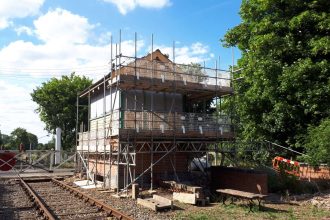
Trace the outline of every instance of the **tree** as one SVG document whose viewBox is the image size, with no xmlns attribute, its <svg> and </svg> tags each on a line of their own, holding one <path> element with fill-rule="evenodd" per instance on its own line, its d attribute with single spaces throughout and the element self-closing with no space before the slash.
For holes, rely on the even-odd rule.
<svg viewBox="0 0 330 220">
<path fill-rule="evenodd" d="M 32 149 L 34 149 L 36 148 L 38 144 L 38 140 L 37 136 L 33 134 L 26 131 L 26 129 L 22 128 L 18 127 L 20 128 L 17 128 L 11 132 L 10 139 L 7 147 L 10 149 L 13 149 L 18 150 L 20 143 L 24 143 L 23 144 L 26 150 L 30 149 L 30 145 Z"/>
<path fill-rule="evenodd" d="M 4 145 L 3 137 L 0 129 L 0 146 Z"/>
<path fill-rule="evenodd" d="M 43 143 L 39 143 L 37 148 L 39 149 L 37 150 L 48 150 L 55 149 L 55 139 L 54 136 L 51 140 L 44 144 Z"/>
<path fill-rule="evenodd" d="M 9 135 L 4 134 L 0 134 L 2 135 L 2 147 L 3 145 L 5 149 L 9 148 L 9 144 L 11 139 Z"/>
<path fill-rule="evenodd" d="M 83 76 L 84 77 L 77 76 L 73 73 L 68 76 L 63 76 L 59 79 L 53 78 L 47 82 L 42 83 L 42 86 L 38 87 L 34 89 L 31 95 L 34 102 L 35 102 L 40 106 L 35 110 L 38 112 L 41 119 L 46 125 L 46 130 L 50 133 L 55 134 L 56 127 L 60 127 L 62 130 L 62 143 L 63 149 L 69 149 L 73 147 L 75 143 L 76 110 L 76 103 L 77 93 L 82 91 L 93 83 L 91 80 Z M 82 113 L 78 116 L 82 119 Z"/>
<path fill-rule="evenodd" d="M 202 71 L 204 70 L 201 64 L 192 62 L 188 65 L 180 65 L 179 67 L 183 73 L 189 75 L 190 81 L 191 79 L 194 83 L 195 82 L 201 83 L 207 79 L 207 77 L 206 72 Z M 184 105 L 184 110 L 185 112 L 204 113 L 213 113 L 215 110 L 215 108 L 211 108 L 213 102 L 213 98 L 208 98 L 202 101 L 198 100 L 189 100 L 189 105 L 187 104 Z"/>
<path fill-rule="evenodd" d="M 327 118 L 322 121 L 319 126 L 311 127 L 308 130 L 308 134 L 306 139 L 307 157 L 304 158 L 311 164 L 314 165 L 318 165 L 322 163 L 326 163 L 330 166 L 330 118 Z"/>
<path fill-rule="evenodd" d="M 223 41 L 225 46 L 236 46 L 242 51 L 242 55 L 238 62 L 238 67 L 244 69 L 234 77 L 242 79 L 234 81 L 234 88 L 237 94 L 234 100 L 239 121 L 240 136 L 244 139 L 265 139 L 291 146 L 303 146 L 308 126 L 317 126 L 322 119 L 329 117 L 330 113 L 330 67 L 329 63 L 330 41 L 330 1 L 326 0 L 243 0 L 240 11 L 242 23 L 227 32 Z"/>
<path fill-rule="evenodd" d="M 192 62 L 188 65 L 180 65 L 180 67 L 183 71 L 186 74 L 190 75 L 191 79 L 195 82 L 199 82 L 199 83 L 203 82 L 206 78 L 206 74 L 203 70 L 203 67 L 198 63 L 194 63 Z"/>
</svg>

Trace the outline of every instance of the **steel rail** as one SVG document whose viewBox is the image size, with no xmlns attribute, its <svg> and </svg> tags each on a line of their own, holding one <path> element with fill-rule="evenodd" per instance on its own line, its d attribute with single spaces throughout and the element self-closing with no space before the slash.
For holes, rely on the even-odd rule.
<svg viewBox="0 0 330 220">
<path fill-rule="evenodd" d="M 97 206 L 100 210 L 104 210 L 108 215 L 116 217 L 117 219 L 124 220 L 134 220 L 134 219 L 122 213 L 116 209 L 94 198 L 72 187 L 60 181 L 53 178 L 52 181 L 55 184 L 61 187 L 66 189 L 75 194 L 82 199 L 83 199 L 87 202 L 91 203 L 93 205 Z"/>
<path fill-rule="evenodd" d="M 32 189 L 20 176 L 20 182 L 23 188 L 28 195 L 32 198 L 35 205 L 37 205 L 40 212 L 46 219 L 51 220 L 55 220 L 56 218 L 50 211 L 46 206 L 44 202 L 41 199 Z"/>
</svg>

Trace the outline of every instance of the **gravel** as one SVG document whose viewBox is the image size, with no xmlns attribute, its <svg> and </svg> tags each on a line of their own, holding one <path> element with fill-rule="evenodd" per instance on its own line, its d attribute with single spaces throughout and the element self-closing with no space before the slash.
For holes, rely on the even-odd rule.
<svg viewBox="0 0 330 220">
<path fill-rule="evenodd" d="M 137 201 L 129 197 L 118 198 L 113 196 L 117 193 L 103 192 L 98 189 L 86 189 L 76 188 L 79 190 L 93 197 L 94 198 L 98 199 L 120 211 L 125 214 L 135 219 L 140 220 L 147 220 L 151 219 L 155 220 L 174 219 L 175 215 L 180 211 L 184 210 L 184 204 L 174 203 L 174 209 L 163 210 L 158 212 L 153 211 L 147 208 L 141 206 L 137 204 Z M 171 192 L 165 191 L 158 191 L 157 194 L 168 198 L 173 197 Z"/>
<path fill-rule="evenodd" d="M 311 204 L 319 208 L 324 208 L 328 210 L 330 210 L 330 192 L 326 193 L 318 193 L 312 196 L 312 198 L 310 198 L 303 202 L 302 204 Z"/>
<path fill-rule="evenodd" d="M 33 190 L 38 194 L 47 205 L 51 212 L 55 214 L 59 219 L 109 219 L 106 217 L 107 213 L 103 211 L 99 211 L 97 207 L 92 207 L 89 203 L 85 203 L 83 200 L 76 197 L 68 191 L 67 191 L 56 185 L 51 182 L 36 182 L 34 183 L 28 183 Z"/>
<path fill-rule="evenodd" d="M 33 204 L 24 191 L 20 185 L 18 181 L 12 180 L 0 180 L 0 219 L 42 219 L 38 214 Z"/>
</svg>

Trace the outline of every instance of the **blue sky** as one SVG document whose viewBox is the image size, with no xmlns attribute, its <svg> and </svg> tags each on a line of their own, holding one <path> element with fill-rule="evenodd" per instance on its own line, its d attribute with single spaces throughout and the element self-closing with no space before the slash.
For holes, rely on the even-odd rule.
<svg viewBox="0 0 330 220">
<path fill-rule="evenodd" d="M 207 66 L 213 67 L 216 60 L 221 57 L 220 65 L 222 69 L 227 69 L 231 62 L 231 49 L 223 48 L 219 40 L 223 37 L 227 30 L 240 23 L 239 12 L 241 0 L 116 0 L 0 0 L 0 129 L 3 133 L 8 134 L 17 127 L 22 127 L 40 137 L 44 136 L 48 133 L 44 129 L 44 125 L 34 111 L 37 106 L 31 100 L 30 94 L 34 88 L 52 77 L 56 77 L 75 71 L 79 74 L 96 79 L 101 78 L 108 70 L 108 63 L 110 56 L 110 35 L 117 43 L 119 36 L 119 30 L 122 30 L 122 42 L 123 54 L 134 55 L 134 32 L 138 33 L 138 55 L 144 55 L 150 51 L 151 35 L 154 34 L 154 49 L 159 48 L 165 53 L 172 54 L 172 45 L 175 41 L 175 59 L 177 63 L 205 62 Z M 239 56 L 239 51 L 235 48 L 235 61 Z M 40 142 L 45 142 L 48 138 L 41 138 Z"/>
</svg>

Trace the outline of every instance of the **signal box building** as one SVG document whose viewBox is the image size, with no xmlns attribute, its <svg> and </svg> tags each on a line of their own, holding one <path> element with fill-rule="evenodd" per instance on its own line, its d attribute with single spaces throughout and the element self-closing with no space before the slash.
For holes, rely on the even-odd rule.
<svg viewBox="0 0 330 220">
<path fill-rule="evenodd" d="M 85 166 L 89 177 L 103 179 L 106 186 L 120 190 L 130 187 L 132 183 L 140 183 L 140 185 L 149 187 L 161 180 L 178 179 L 189 173 L 189 165 L 193 158 L 202 156 L 215 149 L 219 140 L 229 140 L 233 138 L 233 132 L 229 117 L 215 112 L 211 112 L 207 104 L 212 99 L 211 106 L 220 106 L 222 96 L 232 94 L 230 73 L 222 70 L 206 68 L 199 65 L 181 65 L 173 62 L 158 49 L 141 58 L 116 55 L 110 73 L 78 95 L 78 103 L 84 103 L 88 108 L 88 115 L 76 123 L 79 131 L 77 135 L 77 151 L 81 157 L 80 165 Z M 77 110 L 81 110 L 80 106 Z"/>
</svg>

